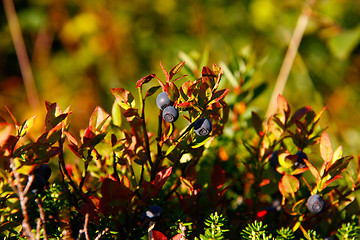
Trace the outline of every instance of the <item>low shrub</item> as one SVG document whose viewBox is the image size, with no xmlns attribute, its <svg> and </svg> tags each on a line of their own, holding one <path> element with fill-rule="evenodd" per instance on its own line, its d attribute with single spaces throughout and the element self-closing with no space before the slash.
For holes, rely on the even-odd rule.
<svg viewBox="0 0 360 240">
<path fill-rule="evenodd" d="M 239 86 L 231 90 L 221 88 L 222 69 L 213 64 L 212 69 L 203 66 L 200 78 L 183 82 L 180 87 L 175 85 L 187 76 L 175 77 L 185 64 L 181 62 L 168 71 L 162 65 L 165 82 L 153 73 L 137 81 L 138 100 L 128 91 L 122 88 L 111 88 L 115 101 L 110 114 L 100 107 L 96 108 L 90 117 L 89 124 L 77 138 L 70 130 L 71 107 L 64 111 L 55 103 L 46 102 L 45 131 L 35 140 L 28 136 L 37 116 L 30 118 L 20 125 L 8 110 L 14 123 L 2 122 L 0 126 L 1 193 L 0 198 L 0 234 L 5 239 L 85 239 L 300 239 L 318 239 L 322 236 L 343 239 L 355 239 L 359 232 L 359 218 L 354 216 L 359 214 L 358 201 L 356 192 L 360 187 L 359 159 L 343 155 L 342 147 L 333 148 L 329 136 L 318 124 L 325 108 L 316 114 L 308 105 L 293 112 L 284 96 L 277 97 L 278 112 L 265 121 L 254 111 L 247 107 L 264 89 L 263 85 L 253 88 L 249 88 L 250 75 L 244 74 Z M 149 132 L 149 124 L 157 121 L 157 131 Z M 347 171 L 351 164 L 357 171 Z"/>
</svg>

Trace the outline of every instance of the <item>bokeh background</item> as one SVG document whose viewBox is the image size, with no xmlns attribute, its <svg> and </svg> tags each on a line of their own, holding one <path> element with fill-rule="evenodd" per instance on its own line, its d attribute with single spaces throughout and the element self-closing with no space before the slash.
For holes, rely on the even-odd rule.
<svg viewBox="0 0 360 240">
<path fill-rule="evenodd" d="M 0 116 L 9 119 L 5 105 L 9 107 L 20 123 L 35 114 L 40 115 L 37 122 L 41 123 L 45 110 L 44 101 L 57 102 L 63 110 L 70 105 L 72 110 L 72 130 L 76 131 L 87 126 L 91 113 L 98 104 L 110 113 L 114 99 L 110 92 L 111 87 L 123 87 L 135 92 L 135 84 L 137 80 L 151 73 L 161 76 L 160 60 L 168 70 L 178 62 L 185 60 L 187 69 L 200 69 L 203 64 L 210 66 L 214 63 L 227 66 L 231 70 L 239 69 L 238 58 L 252 71 L 251 84 L 255 86 L 262 82 L 267 84 L 266 91 L 251 105 L 264 117 L 290 39 L 305 3 L 303 0 L 168 0 L 107 0 L 103 1 L 93 0 L 15 0 L 14 2 L 32 68 L 38 94 L 39 106 L 29 104 L 3 5 L 0 10 Z M 315 4 L 284 92 L 293 109 L 310 104 L 316 112 L 328 105 L 322 121 L 323 128 L 328 127 L 334 145 L 343 144 L 345 153 L 357 155 L 360 151 L 360 44 L 360 0 L 317 0 Z M 239 82 L 242 75 L 234 73 Z"/>
</svg>

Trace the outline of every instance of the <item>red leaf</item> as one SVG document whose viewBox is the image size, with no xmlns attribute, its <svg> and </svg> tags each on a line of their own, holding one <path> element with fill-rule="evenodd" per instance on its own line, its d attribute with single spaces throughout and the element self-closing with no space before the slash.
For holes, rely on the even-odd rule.
<svg viewBox="0 0 360 240">
<path fill-rule="evenodd" d="M 325 162 L 329 163 L 332 159 L 333 153 L 333 151 L 330 139 L 327 133 L 325 132 L 323 132 L 320 141 L 320 152 L 321 156 Z"/>
<path fill-rule="evenodd" d="M 68 144 L 68 146 L 73 153 L 78 157 L 82 159 L 83 157 L 78 151 L 78 147 L 74 145 Z"/>
<path fill-rule="evenodd" d="M 328 180 L 322 185 L 322 189 L 321 190 L 325 189 L 329 184 L 338 179 L 343 178 L 343 176 L 341 175 L 337 175 Z"/>
<path fill-rule="evenodd" d="M 174 240 L 185 240 L 186 239 L 184 235 L 185 234 L 180 233 L 176 235 L 171 239 Z"/>
<path fill-rule="evenodd" d="M 220 90 L 216 92 L 213 94 L 211 102 L 214 103 L 212 102 L 217 102 L 223 99 L 229 91 L 229 89 L 223 89 L 221 90 Z"/>
<path fill-rule="evenodd" d="M 170 70 L 169 76 L 169 80 L 171 80 L 175 74 L 179 72 L 181 70 L 185 63 L 185 61 L 182 62 L 177 64 Z"/>
<path fill-rule="evenodd" d="M 138 109 L 130 108 L 129 108 L 123 112 L 124 117 L 128 117 L 139 116 L 138 113 Z"/>
<path fill-rule="evenodd" d="M 211 88 L 213 88 L 215 84 L 215 78 L 216 76 L 208 67 L 204 66 L 202 70 L 202 81 L 203 83 L 207 83 Z"/>
<path fill-rule="evenodd" d="M 155 76 L 155 74 L 151 74 L 149 75 L 144 77 L 137 81 L 136 88 L 142 87 L 142 85 L 151 81 Z"/>
<path fill-rule="evenodd" d="M 224 169 L 218 164 L 217 163 L 214 167 L 213 171 L 211 175 L 211 183 L 218 189 L 219 189 L 224 185 L 226 181 L 226 177 Z"/>
<path fill-rule="evenodd" d="M 158 188 L 161 189 L 172 172 L 172 167 L 170 167 L 166 169 L 161 170 L 163 171 L 158 172 L 154 179 L 152 183 Z"/>
<path fill-rule="evenodd" d="M 160 63 L 160 64 L 165 76 L 166 80 L 166 82 L 169 82 L 170 78 L 169 79 L 169 74 L 168 73 L 162 64 L 161 60 Z"/>
<path fill-rule="evenodd" d="M 182 108 L 188 108 L 192 106 L 194 104 L 191 102 L 182 102 L 184 103 L 180 103 L 176 105 L 177 107 Z"/>
<path fill-rule="evenodd" d="M 280 94 L 279 94 L 277 98 L 277 103 L 278 109 L 281 114 L 285 116 L 285 119 L 289 119 L 288 118 L 290 114 L 290 107 L 286 99 Z"/>
<path fill-rule="evenodd" d="M 167 240 L 167 237 L 162 233 L 158 231 L 154 230 L 152 230 L 152 232 L 153 240 Z"/>
</svg>

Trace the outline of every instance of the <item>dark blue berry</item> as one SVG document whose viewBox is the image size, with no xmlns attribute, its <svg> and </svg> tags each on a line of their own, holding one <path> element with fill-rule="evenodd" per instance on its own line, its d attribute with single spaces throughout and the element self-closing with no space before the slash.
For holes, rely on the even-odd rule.
<svg viewBox="0 0 360 240">
<path fill-rule="evenodd" d="M 167 92 L 162 92 L 157 96 L 156 103 L 159 109 L 163 110 L 168 106 L 173 105 L 173 102 L 170 100 L 168 95 Z"/>
<path fill-rule="evenodd" d="M 194 125 L 194 130 L 197 135 L 201 136 L 205 136 L 209 135 L 212 130 L 212 126 L 211 122 L 207 119 L 206 118 L 202 118 L 197 120 Z"/>
<path fill-rule="evenodd" d="M 308 158 L 306 154 L 302 151 L 298 151 L 296 154 L 298 157 L 298 159 L 296 163 L 295 162 L 295 166 L 301 168 L 306 167 L 306 163 L 305 165 L 304 159 L 308 160 Z"/>
<path fill-rule="evenodd" d="M 279 164 L 278 157 L 278 151 L 274 151 L 270 157 L 269 160 L 269 164 L 270 162 L 271 167 L 273 167 L 273 169 L 276 169 Z"/>
<path fill-rule="evenodd" d="M 178 111 L 175 107 L 171 106 L 168 106 L 163 110 L 162 115 L 163 119 L 168 122 L 171 123 L 177 120 L 179 116 L 179 112 Z"/>
<path fill-rule="evenodd" d="M 320 213 L 323 209 L 325 205 L 325 201 L 324 200 L 320 195 L 316 194 L 313 195 L 309 197 L 307 202 L 307 206 L 310 212 L 315 213 Z"/>
<path fill-rule="evenodd" d="M 146 217 L 150 219 L 150 220 L 154 220 L 158 218 L 158 216 L 159 218 L 162 212 L 162 208 L 161 207 L 156 205 L 151 205 L 153 206 L 150 206 L 149 210 L 146 211 Z"/>
<path fill-rule="evenodd" d="M 35 173 L 39 174 L 46 180 L 48 180 L 50 178 L 51 174 L 51 168 L 47 165 L 49 164 L 44 164 L 40 166 L 41 167 L 36 170 L 35 169 Z"/>
<path fill-rule="evenodd" d="M 46 180 L 39 174 L 36 173 L 32 176 L 34 176 L 34 178 L 31 184 L 30 189 L 33 193 L 38 193 L 42 192 L 46 184 Z M 33 175 L 29 175 L 29 177 L 31 176 Z"/>
</svg>

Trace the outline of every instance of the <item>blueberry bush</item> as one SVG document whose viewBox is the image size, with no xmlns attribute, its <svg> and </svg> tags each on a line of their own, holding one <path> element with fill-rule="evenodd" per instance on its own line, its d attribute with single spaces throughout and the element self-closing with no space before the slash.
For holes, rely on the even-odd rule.
<svg viewBox="0 0 360 240">
<path fill-rule="evenodd" d="M 357 191 L 360 187 L 359 159 L 344 155 L 342 147 L 333 148 L 329 135 L 319 125 L 319 121 L 326 108 L 317 113 L 308 106 L 292 111 L 289 102 L 280 94 L 277 98 L 277 112 L 265 120 L 256 112 L 246 108 L 249 103 L 261 95 L 263 86 L 252 88 L 246 83 L 252 78 L 245 73 L 239 88 L 231 90 L 222 87 L 223 70 L 215 64 L 211 68 L 203 66 L 200 77 L 190 80 L 187 75 L 178 75 L 186 63 L 180 62 L 168 71 L 161 65 L 164 77 L 151 74 L 136 81 L 137 97 L 124 88 L 111 88 L 115 100 L 110 114 L 100 107 L 96 107 L 90 117 L 88 126 L 77 135 L 71 133 L 71 112 L 70 107 L 62 111 L 56 103 L 47 102 L 43 133 L 36 138 L 28 137 L 32 127 L 38 119 L 34 116 L 19 124 L 8 108 L 8 113 L 13 122 L 1 122 L 0 140 L 1 178 L 0 213 L 0 234 L 5 239 L 224 239 L 318 239 L 328 237 L 343 239 L 355 239 L 359 231 L 359 212 Z M 150 122 L 156 122 L 157 128 L 154 132 L 148 130 Z M 351 167 L 357 171 L 346 171 Z"/>
</svg>

